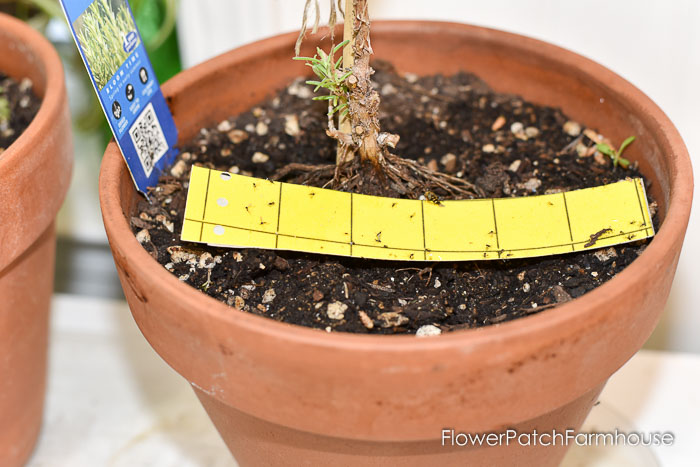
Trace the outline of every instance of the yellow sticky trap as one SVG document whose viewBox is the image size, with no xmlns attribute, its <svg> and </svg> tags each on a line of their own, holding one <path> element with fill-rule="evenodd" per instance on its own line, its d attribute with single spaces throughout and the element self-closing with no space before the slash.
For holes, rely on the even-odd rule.
<svg viewBox="0 0 700 467">
<path fill-rule="evenodd" d="M 642 181 L 631 179 L 604 186 L 557 194 L 517 198 L 433 202 L 366 196 L 229 174 L 195 166 L 192 170 L 181 240 L 220 246 L 287 250 L 373 259 L 417 261 L 457 261 L 537 257 L 616 245 L 651 237 L 655 234 Z"/>
<path fill-rule="evenodd" d="M 353 256 L 367 258 L 398 260 L 425 260 L 425 249 L 423 227 L 422 202 L 415 200 L 404 200 L 352 194 L 352 208 Z"/>
</svg>

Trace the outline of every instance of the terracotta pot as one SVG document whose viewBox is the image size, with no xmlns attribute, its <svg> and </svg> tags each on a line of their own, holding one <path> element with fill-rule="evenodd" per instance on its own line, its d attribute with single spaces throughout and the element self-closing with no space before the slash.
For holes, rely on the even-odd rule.
<svg viewBox="0 0 700 467">
<path fill-rule="evenodd" d="M 43 100 L 38 113 L 30 125 L 0 157 L 0 466 L 21 466 L 30 455 L 40 429 L 45 389 L 49 306 L 53 288 L 55 240 L 54 219 L 68 189 L 72 167 L 72 148 L 71 127 L 62 64 L 51 44 L 29 26 L 4 14 L 0 14 L 0 71 L 18 80 L 29 77 L 33 82 L 35 91 Z"/>
<path fill-rule="evenodd" d="M 373 47 L 378 58 L 390 59 L 402 72 L 451 74 L 463 69 L 475 71 L 498 91 L 517 93 L 536 103 L 559 106 L 576 120 L 603 129 L 615 142 L 633 134 L 642 141 L 628 153 L 653 182 L 652 195 L 657 199 L 663 223 L 657 236 L 630 267 L 600 288 L 558 308 L 499 325 L 423 339 L 407 336 L 369 336 L 332 334 L 281 323 L 232 309 L 177 280 L 153 259 L 136 241 L 127 221 L 138 198 L 115 144 L 109 145 L 102 165 L 100 192 L 104 222 L 126 296 L 139 327 L 154 349 L 177 371 L 189 381 L 240 465 L 513 465 L 556 465 L 566 452 L 564 447 L 523 448 L 516 444 L 495 448 L 441 446 L 442 429 L 451 427 L 459 432 L 486 432 L 508 428 L 548 430 L 579 427 L 608 378 L 640 348 L 655 327 L 668 296 L 689 218 L 693 185 L 688 153 L 676 129 L 662 111 L 630 83 L 590 60 L 542 42 L 497 31 L 456 24 L 424 22 L 378 22 L 373 25 Z M 291 60 L 296 34 L 287 34 L 237 49 L 177 76 L 164 86 L 184 142 L 200 129 L 253 106 L 306 70 L 302 64 Z"/>
</svg>

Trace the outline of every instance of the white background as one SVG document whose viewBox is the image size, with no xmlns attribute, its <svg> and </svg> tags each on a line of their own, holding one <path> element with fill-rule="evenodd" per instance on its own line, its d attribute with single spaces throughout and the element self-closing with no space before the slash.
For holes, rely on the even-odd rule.
<svg viewBox="0 0 700 467">
<path fill-rule="evenodd" d="M 373 18 L 414 19 L 435 19 L 469 23 L 511 31 L 551 42 L 592 58 L 623 76 L 649 95 L 670 117 L 683 135 L 694 162 L 696 179 L 700 179 L 700 41 L 700 1 L 694 0 L 507 0 L 495 1 L 473 0 L 372 0 Z M 300 26 L 304 0 L 238 0 L 231 2 L 216 0 L 181 0 L 180 29 L 181 48 L 185 66 L 190 66 L 233 47 L 271 35 L 296 29 Z M 700 341 L 697 337 L 700 321 L 697 305 L 700 301 L 700 287 L 696 286 L 700 259 L 700 245 L 695 241 L 700 235 L 700 222 L 695 212 L 692 218 L 678 272 L 666 312 L 658 328 L 648 343 L 649 348 L 700 353 Z M 320 0 L 324 8 L 323 21 L 327 19 L 328 0 Z"/>
</svg>

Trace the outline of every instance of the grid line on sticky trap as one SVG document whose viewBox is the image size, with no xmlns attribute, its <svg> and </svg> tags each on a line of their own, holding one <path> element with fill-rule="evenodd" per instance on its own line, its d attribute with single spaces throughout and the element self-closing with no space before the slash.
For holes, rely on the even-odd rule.
<svg viewBox="0 0 700 467">
<path fill-rule="evenodd" d="M 565 191 L 562 195 L 563 200 L 566 213 L 567 223 L 570 239 L 572 243 L 572 251 L 575 251 L 575 247 L 573 245 L 574 240 L 573 236 L 573 232 L 571 226 L 571 220 L 569 212 L 568 205 Z"/>
<path fill-rule="evenodd" d="M 279 184 L 279 191 L 278 212 L 277 220 L 276 233 L 276 239 L 275 248 L 278 248 L 279 234 L 280 219 L 281 215 L 282 203 L 282 194 L 283 184 Z"/>
<path fill-rule="evenodd" d="M 224 246 L 289 250 L 372 259 L 427 261 L 453 261 L 522 258 L 564 253 L 620 244 L 649 237 L 654 234 L 643 184 L 639 179 L 565 193 L 517 198 L 447 201 L 438 202 L 374 197 L 240 176 L 193 166 L 190 183 L 181 240 Z"/>
<path fill-rule="evenodd" d="M 203 207 L 202 214 L 202 218 L 203 220 L 207 218 L 206 215 L 208 196 L 209 198 L 209 190 L 211 182 L 211 176 L 212 172 L 208 171 L 206 179 L 207 180 Z M 202 239 L 202 235 L 200 232 L 200 242 Z"/>
<path fill-rule="evenodd" d="M 354 238 L 352 233 L 353 231 L 353 217 L 351 214 L 350 223 L 350 256 L 354 255 L 353 254 Z M 354 194 L 350 192 L 351 213 L 353 212 L 354 206 Z"/>
</svg>

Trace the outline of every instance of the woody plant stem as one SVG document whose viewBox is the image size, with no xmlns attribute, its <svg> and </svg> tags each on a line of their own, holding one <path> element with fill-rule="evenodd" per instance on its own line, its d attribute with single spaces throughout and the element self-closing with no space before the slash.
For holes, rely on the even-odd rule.
<svg viewBox="0 0 700 467">
<path fill-rule="evenodd" d="M 339 141 L 338 164 L 350 161 L 356 152 L 362 162 L 369 162 L 379 170 L 384 161 L 383 152 L 387 146 L 395 147 L 399 139 L 398 135 L 392 135 L 380 132 L 379 116 L 380 97 L 371 84 L 371 77 L 374 72 L 369 63 L 373 52 L 370 39 L 370 24 L 368 8 L 368 0 L 346 0 L 344 38 L 348 43 L 344 49 L 343 60 L 344 70 L 352 69 L 352 74 L 347 78 L 346 83 L 349 90 L 348 101 L 349 114 L 340 120 L 340 130 L 329 129 L 329 135 Z"/>
</svg>

